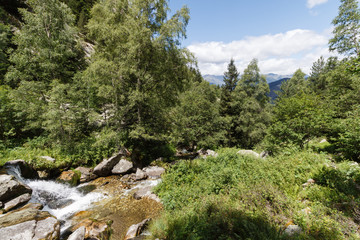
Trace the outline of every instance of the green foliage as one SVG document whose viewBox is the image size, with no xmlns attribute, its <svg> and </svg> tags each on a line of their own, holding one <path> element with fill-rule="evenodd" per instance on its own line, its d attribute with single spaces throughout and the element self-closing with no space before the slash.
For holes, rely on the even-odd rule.
<svg viewBox="0 0 360 240">
<path fill-rule="evenodd" d="M 0 150 L 2 144 L 5 148 L 10 146 L 10 140 L 14 140 L 15 138 L 19 138 L 21 134 L 21 129 L 23 125 L 22 119 L 17 116 L 17 113 L 13 107 L 10 98 L 10 88 L 4 85 L 0 85 Z"/>
<path fill-rule="evenodd" d="M 322 136 L 328 129 L 332 122 L 332 112 L 331 108 L 317 96 L 312 94 L 307 94 L 303 92 L 292 97 L 282 98 L 277 102 L 273 110 L 273 121 L 268 130 L 268 134 L 266 138 L 268 145 L 267 149 L 273 152 L 278 152 L 284 147 L 288 147 L 292 145 L 299 148 L 303 148 L 307 142 L 314 138 Z"/>
<path fill-rule="evenodd" d="M 359 40 L 360 18 L 360 12 L 357 0 L 341 0 L 341 4 L 339 8 L 339 12 L 337 17 L 331 22 L 335 27 L 333 31 L 334 36 L 329 42 L 329 49 L 332 51 L 337 50 L 341 54 L 346 54 L 353 55 L 351 54 L 360 55 Z"/>
<path fill-rule="evenodd" d="M 345 188 L 348 194 L 356 192 L 356 185 L 346 185 L 347 179 L 357 179 L 360 173 L 358 165 L 338 165 L 344 174 L 339 177 L 330 176 L 322 170 L 328 164 L 334 164 L 326 160 L 326 156 L 308 152 L 298 152 L 289 156 L 283 155 L 272 158 L 265 159 L 236 155 L 237 149 L 225 149 L 220 151 L 217 158 L 209 157 L 205 159 L 179 162 L 168 171 L 156 191 L 164 203 L 165 213 L 151 225 L 152 238 L 187 239 L 288 239 L 281 234 L 289 222 L 300 225 L 303 229 L 303 233 L 293 239 L 349 239 L 357 239 L 355 225 L 356 218 L 355 214 L 350 216 L 343 214 L 341 210 L 334 205 L 328 205 L 328 199 L 334 198 L 341 199 L 342 193 L 338 191 L 332 192 L 325 198 L 317 198 L 312 194 L 324 195 L 328 194 L 327 180 Z M 310 178 L 314 178 L 317 184 L 306 187 L 301 186 Z M 311 209 L 311 213 L 304 212 L 305 207 Z M 345 203 L 349 199 L 344 199 L 341 203 Z"/>
<path fill-rule="evenodd" d="M 243 148 L 252 148 L 264 138 L 266 131 L 266 129 L 270 122 L 270 107 L 268 94 L 269 92 L 269 86 L 266 81 L 265 76 L 261 75 L 259 69 L 257 60 L 253 59 L 243 73 L 237 86 L 232 94 L 233 101 L 231 103 L 231 107 L 234 112 L 231 118 L 232 127 L 233 129 L 232 136 L 233 144 L 240 146 Z"/>
<path fill-rule="evenodd" d="M 281 90 L 278 95 L 279 95 L 279 98 L 284 98 L 293 96 L 301 92 L 306 91 L 307 83 L 305 79 L 305 73 L 303 73 L 301 69 L 298 69 L 294 74 L 291 79 L 288 80 L 283 82 L 280 87 Z"/>
<path fill-rule="evenodd" d="M 220 115 L 219 110 L 219 103 L 216 91 L 216 89 L 207 82 L 203 81 L 201 82 L 195 82 L 190 85 L 188 90 L 181 94 L 179 98 L 179 105 L 174 108 L 171 113 L 173 128 L 172 136 L 174 140 L 175 145 L 192 149 L 196 146 L 200 148 L 216 148 L 224 138 L 223 120 Z"/>
<path fill-rule="evenodd" d="M 360 148 L 359 150 L 360 142 L 360 108 L 358 105 L 354 110 L 348 113 L 345 119 L 338 120 L 338 122 L 333 128 L 337 134 L 336 137 L 332 136 L 331 141 L 335 147 L 336 151 L 342 154 L 342 158 L 356 161 L 360 161 Z M 334 134 L 334 132 L 331 133 Z"/>
<path fill-rule="evenodd" d="M 9 52 L 11 44 L 11 37 L 12 35 L 10 30 L 10 26 L 4 24 L 0 22 L 0 85 L 4 85 L 4 76 L 10 64 L 9 61 Z"/>
<path fill-rule="evenodd" d="M 150 141 L 165 141 L 166 137 L 170 130 L 169 115 L 170 109 L 176 102 L 179 92 L 183 91 L 193 73 L 187 65 L 193 61 L 187 50 L 180 47 L 180 41 L 185 35 L 185 29 L 188 22 L 188 8 L 183 8 L 169 18 L 167 14 L 169 10 L 165 0 L 157 1 L 152 0 L 140 1 L 141 0 L 131 1 L 115 0 L 117 1 L 106 1 L 96 4 L 91 11 L 92 16 L 87 26 L 89 30 L 89 36 L 97 43 L 95 53 L 92 57 L 90 65 L 81 76 L 87 88 L 90 110 L 100 114 L 111 112 L 106 119 L 106 124 L 128 136 L 128 147 L 140 153 L 139 146 L 148 146 Z"/>
</svg>

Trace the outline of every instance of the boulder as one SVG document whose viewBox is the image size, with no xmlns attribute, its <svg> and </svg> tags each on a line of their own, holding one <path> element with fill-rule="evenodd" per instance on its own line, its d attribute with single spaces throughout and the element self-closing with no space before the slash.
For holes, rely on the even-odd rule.
<svg viewBox="0 0 360 240">
<path fill-rule="evenodd" d="M 75 225 L 73 229 L 75 233 L 78 228 L 84 227 L 85 229 L 85 235 L 84 239 L 101 240 L 108 240 L 110 239 L 111 231 L 110 223 L 109 222 L 93 220 L 94 219 L 86 219 Z"/>
<path fill-rule="evenodd" d="M 218 155 L 219 154 L 214 151 L 209 149 L 207 150 L 201 149 L 196 153 L 200 156 L 198 157 L 206 158 L 208 156 L 217 157 Z"/>
<path fill-rule="evenodd" d="M 86 228 L 83 226 L 81 227 L 80 227 L 75 231 L 68 237 L 68 240 L 83 240 L 85 237 L 86 232 Z"/>
<path fill-rule="evenodd" d="M 284 234 L 285 235 L 286 235 L 290 237 L 294 236 L 295 235 L 301 234 L 302 232 L 302 228 L 300 226 L 296 225 L 290 225 L 285 229 Z"/>
<path fill-rule="evenodd" d="M 141 222 L 137 224 L 135 224 L 129 227 L 129 228 L 124 239 L 124 240 L 128 240 L 133 239 L 137 237 L 144 231 L 148 224 L 148 222 L 152 219 L 146 219 Z"/>
<path fill-rule="evenodd" d="M 133 163 L 127 160 L 123 159 L 121 159 L 113 168 L 111 172 L 114 174 L 118 174 L 123 175 L 129 173 L 133 168 Z"/>
<path fill-rule="evenodd" d="M 31 194 L 27 193 L 24 194 L 19 196 L 9 201 L 4 204 L 4 211 L 7 212 L 12 209 L 13 209 L 22 205 L 25 205 L 31 198 Z"/>
<path fill-rule="evenodd" d="M 165 171 L 165 169 L 161 167 L 155 166 L 149 166 L 151 167 L 147 167 L 143 169 L 143 170 L 148 177 L 152 179 L 156 179 L 161 178 L 161 176 Z"/>
<path fill-rule="evenodd" d="M 76 168 L 75 170 L 80 172 L 81 176 L 80 177 L 80 183 L 83 183 L 88 182 L 92 180 L 96 179 L 96 175 L 92 172 L 95 171 L 91 168 L 81 167 Z"/>
<path fill-rule="evenodd" d="M 14 168 L 18 168 L 20 171 L 21 176 L 28 179 L 38 179 L 39 177 L 39 176 L 36 170 L 34 169 L 23 160 L 19 159 L 18 160 L 14 160 L 6 162 L 4 165 L 5 168 L 9 171 L 10 171 Z"/>
<path fill-rule="evenodd" d="M 137 181 L 146 179 L 147 177 L 147 176 L 146 172 L 138 168 L 135 174 L 134 179 L 135 180 Z"/>
<path fill-rule="evenodd" d="M 32 189 L 26 185 L 19 182 L 14 176 L 8 175 L 0 175 L 0 201 L 3 202 L 7 202 L 19 196 L 27 193 L 31 194 L 32 193 Z"/>
<path fill-rule="evenodd" d="M 56 159 L 49 156 L 40 156 L 40 158 L 53 163 L 57 160 Z"/>
<path fill-rule="evenodd" d="M 120 152 L 115 155 L 109 158 L 110 159 L 105 159 L 94 168 L 94 173 L 95 175 L 103 177 L 108 176 L 110 175 L 112 170 L 114 167 L 114 166 L 118 164 L 122 156 L 124 156 L 123 152 Z"/>
<path fill-rule="evenodd" d="M 248 155 L 253 156 L 257 158 L 261 157 L 259 156 L 261 155 L 252 150 L 241 150 L 237 152 L 237 154 L 244 155 Z"/>
<path fill-rule="evenodd" d="M 0 236 L 2 236 L 4 240 L 38 240 L 42 239 L 51 240 L 60 239 L 60 223 L 55 217 L 51 216 L 48 212 L 44 212 L 31 208 L 25 208 L 27 209 L 17 210 L 6 214 L 0 217 Z"/>
<path fill-rule="evenodd" d="M 77 171 L 69 170 L 70 171 L 65 171 L 61 173 L 61 174 L 57 179 L 57 181 L 70 184 L 71 186 L 75 186 L 79 184 L 80 180 L 81 173 Z"/>
<path fill-rule="evenodd" d="M 133 197 L 137 200 L 139 200 L 144 197 L 150 196 L 152 193 L 152 186 L 149 186 L 141 188 L 133 194 Z"/>
</svg>

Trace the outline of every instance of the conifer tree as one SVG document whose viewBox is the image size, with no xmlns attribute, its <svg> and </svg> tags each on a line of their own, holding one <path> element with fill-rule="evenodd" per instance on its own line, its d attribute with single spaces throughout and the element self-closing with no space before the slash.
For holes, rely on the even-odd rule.
<svg viewBox="0 0 360 240">
<path fill-rule="evenodd" d="M 77 31 L 74 25 L 74 16 L 66 5 L 56 0 L 30 0 L 26 2 L 32 10 L 20 9 L 24 22 L 20 31 L 15 35 L 14 42 L 17 47 L 10 57 L 11 65 L 5 77 L 6 83 L 15 89 L 11 92 L 16 109 L 26 116 L 27 123 L 25 129 L 41 132 L 46 129 L 53 135 L 58 135 L 50 132 L 59 130 L 50 125 L 62 125 L 62 123 L 58 116 L 49 112 L 54 110 L 58 111 L 61 109 L 55 109 L 51 107 L 56 105 L 60 108 L 62 104 L 54 104 L 60 99 L 51 95 L 56 92 L 52 88 L 58 84 L 64 84 L 69 87 L 72 86 L 74 74 L 83 67 L 82 54 L 77 37 Z M 67 106 L 74 106 L 75 102 L 67 102 Z M 69 139 L 60 139 L 64 142 L 68 142 Z M 66 95 L 70 88 L 62 93 Z"/>
<path fill-rule="evenodd" d="M 265 76 L 260 74 L 260 72 L 257 59 L 253 59 L 244 71 L 236 88 L 233 93 L 234 98 L 233 107 L 236 112 L 232 120 L 234 130 L 233 135 L 237 145 L 244 148 L 252 148 L 263 139 L 267 127 L 270 122 L 269 103 L 269 85 L 267 84 Z"/>
</svg>

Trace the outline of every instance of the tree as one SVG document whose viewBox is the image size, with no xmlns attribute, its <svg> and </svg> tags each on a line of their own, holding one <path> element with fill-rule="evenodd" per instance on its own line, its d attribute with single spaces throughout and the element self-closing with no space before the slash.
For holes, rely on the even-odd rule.
<svg viewBox="0 0 360 240">
<path fill-rule="evenodd" d="M 299 69 L 294 73 L 294 74 L 291 79 L 288 80 L 283 82 L 280 87 L 281 90 L 278 95 L 279 95 L 279 98 L 284 98 L 293 96 L 299 93 L 300 92 L 305 91 L 307 87 L 307 83 L 305 77 L 306 74 L 301 71 L 303 70 Z"/>
<path fill-rule="evenodd" d="M 223 119 L 220 115 L 219 110 L 219 101 L 215 87 L 210 85 L 207 81 L 200 82 L 196 82 L 192 83 L 188 90 L 181 94 L 179 105 L 174 108 L 171 113 L 172 117 L 173 127 L 172 135 L 176 146 L 188 148 L 193 150 L 195 147 L 204 148 L 213 148 L 218 147 L 220 143 L 224 140 L 224 126 Z"/>
<path fill-rule="evenodd" d="M 12 66 L 10 66 L 8 72 L 5 77 L 6 83 L 14 89 L 11 93 L 15 108 L 25 114 L 27 123 L 26 129 L 41 132 L 45 130 L 53 131 L 43 125 L 48 119 L 50 110 L 54 100 L 53 92 L 53 87 L 59 84 L 68 84 L 72 83 L 74 74 L 83 68 L 82 52 L 79 46 L 79 40 L 77 37 L 77 31 L 74 25 L 74 16 L 66 5 L 56 0 L 29 0 L 27 3 L 31 9 L 31 11 L 20 9 L 24 22 L 22 28 L 14 37 L 14 42 L 17 46 L 16 50 L 11 54 L 10 59 Z M 67 104 L 74 105 L 75 103 L 68 102 Z M 53 121 L 60 121 L 56 117 Z"/>
<path fill-rule="evenodd" d="M 331 22 L 335 27 L 333 31 L 334 36 L 329 42 L 329 49 L 332 51 L 336 50 L 341 54 L 355 55 L 359 56 L 360 52 L 360 47 L 359 43 L 360 39 L 360 13 L 357 0 L 341 0 L 341 4 L 339 8 L 339 12 L 337 17 Z"/>
<path fill-rule="evenodd" d="M 5 75 L 10 64 L 9 61 L 9 56 L 8 52 L 11 44 L 11 40 L 10 40 L 12 35 L 9 26 L 2 23 L 0 23 L 0 85 L 4 84 L 4 75 Z"/>
<path fill-rule="evenodd" d="M 234 129 L 233 138 L 235 141 L 235 145 L 245 148 L 251 148 L 261 141 L 265 135 L 266 129 L 270 122 L 269 101 L 269 85 L 267 84 L 265 76 L 260 74 L 257 60 L 253 59 L 243 73 L 238 84 L 233 93 L 234 100 L 232 103 L 232 108 L 237 112 L 232 119 L 233 129 Z"/>
<path fill-rule="evenodd" d="M 108 0 L 94 5 L 91 12 L 92 16 L 87 26 L 89 30 L 89 35 L 96 43 L 96 51 L 92 57 L 90 65 L 83 74 L 83 79 L 88 87 L 89 97 L 89 106 L 100 115 L 108 111 L 113 113 L 106 120 L 108 125 L 127 136 L 127 145 L 132 148 L 134 152 L 141 152 L 140 147 L 152 142 L 164 140 L 166 135 L 169 131 L 168 116 L 169 110 L 177 101 L 178 94 L 184 90 L 188 77 L 192 72 L 188 65 L 192 63 L 192 58 L 186 49 L 180 48 L 180 40 L 185 36 L 185 30 L 189 19 L 187 8 L 183 8 L 171 17 L 166 16 L 169 10 L 165 0 Z M 132 154 L 137 162 L 140 158 L 139 154 Z"/>
<path fill-rule="evenodd" d="M 299 148 L 303 148 L 307 142 L 313 138 L 322 136 L 327 132 L 330 125 L 333 111 L 330 106 L 323 101 L 316 95 L 303 92 L 297 94 L 286 98 L 282 98 L 277 101 L 273 111 L 273 118 L 272 123 L 268 130 L 268 133 L 266 137 L 267 147 L 269 151 L 276 152 L 285 147 L 290 147 L 294 146 Z"/>
</svg>

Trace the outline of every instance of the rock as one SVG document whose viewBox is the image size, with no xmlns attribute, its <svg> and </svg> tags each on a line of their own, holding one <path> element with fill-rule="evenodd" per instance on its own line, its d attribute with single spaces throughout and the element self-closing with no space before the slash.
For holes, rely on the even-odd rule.
<svg viewBox="0 0 360 240">
<path fill-rule="evenodd" d="M 269 151 L 264 151 L 260 153 L 260 157 L 264 159 L 266 159 L 269 155 Z"/>
<path fill-rule="evenodd" d="M 80 180 L 81 173 L 77 171 L 69 170 L 70 171 L 65 171 L 61 173 L 61 174 L 57 179 L 57 181 L 70 184 L 71 186 L 75 186 L 79 184 Z"/>
<path fill-rule="evenodd" d="M 148 186 L 146 187 L 140 188 L 138 191 L 133 194 L 133 197 L 137 200 L 139 200 L 144 197 L 150 196 L 152 193 L 152 186 Z"/>
<path fill-rule="evenodd" d="M 0 217 L 0 236 L 6 237 L 0 239 L 9 240 L 38 240 L 42 239 L 51 240 L 60 239 L 60 223 L 55 217 L 51 216 L 48 212 L 44 212 L 31 208 L 25 208 L 27 209 L 17 210 L 6 214 Z"/>
<path fill-rule="evenodd" d="M 39 178 L 37 171 L 27 164 L 24 160 L 18 159 L 19 160 L 14 160 L 6 162 L 4 165 L 4 166 L 9 172 L 14 166 L 14 168 L 18 168 L 20 171 L 21 176 L 28 179 L 35 179 Z"/>
<path fill-rule="evenodd" d="M 315 180 L 313 179 L 308 179 L 306 183 L 302 184 L 302 185 L 304 188 L 309 186 L 315 183 Z"/>
<path fill-rule="evenodd" d="M 159 203 L 161 203 L 161 200 L 156 194 L 152 193 L 150 195 L 146 196 L 147 198 L 155 201 Z"/>
<path fill-rule="evenodd" d="M 26 193 L 32 194 L 32 189 L 26 185 L 21 183 L 14 178 L 16 177 L 9 175 L 0 175 L 0 201 L 2 202 L 6 202 L 10 200 Z"/>
<path fill-rule="evenodd" d="M 146 179 L 147 177 L 147 176 L 146 172 L 141 170 L 141 169 L 138 168 L 135 174 L 134 179 L 135 180 L 137 181 Z"/>
<path fill-rule="evenodd" d="M 57 160 L 56 159 L 49 156 L 41 156 L 39 157 L 50 162 L 54 162 L 53 163 Z"/>
<path fill-rule="evenodd" d="M 20 211 L 27 209 L 31 209 L 40 210 L 43 208 L 43 205 L 39 203 L 29 203 L 19 209 L 17 210 Z"/>
<path fill-rule="evenodd" d="M 149 166 L 151 167 L 147 167 L 143 169 L 143 170 L 148 177 L 152 179 L 156 179 L 161 178 L 161 176 L 165 171 L 165 169 L 161 167 L 155 166 Z"/>
<path fill-rule="evenodd" d="M 301 234 L 302 232 L 302 228 L 300 226 L 296 225 L 290 225 L 285 229 L 284 234 L 285 235 L 286 235 L 290 237 L 296 235 Z"/>
<path fill-rule="evenodd" d="M 319 143 L 324 143 L 328 141 L 326 139 L 322 139 Z"/>
<path fill-rule="evenodd" d="M 105 159 L 94 168 L 94 173 L 95 175 L 103 177 L 108 176 L 110 175 L 112 170 L 114 167 L 114 166 L 118 164 L 122 156 L 124 156 L 123 152 L 120 152 L 115 155 L 109 158 L 110 159 Z"/>
<path fill-rule="evenodd" d="M 26 204 L 31 198 L 31 194 L 27 193 L 24 194 L 19 196 L 9 201 L 4 204 L 4 208 L 5 212 L 9 212 L 8 211 L 22 205 Z"/>
<path fill-rule="evenodd" d="M 145 219 L 145 220 L 137 224 L 135 224 L 129 227 L 129 228 L 124 239 L 125 240 L 129 240 L 135 238 L 141 234 L 145 229 L 147 227 L 148 223 L 151 219 Z"/>
<path fill-rule="evenodd" d="M 209 149 L 208 150 L 200 149 L 201 150 L 197 151 L 197 153 L 200 157 L 205 158 L 208 156 L 217 157 L 218 155 L 219 154 L 214 151 Z"/>
<path fill-rule="evenodd" d="M 88 182 L 92 180 L 96 179 L 96 175 L 92 172 L 95 171 L 91 168 L 81 167 L 76 168 L 75 170 L 80 172 L 81 174 L 80 179 L 80 183 L 83 183 Z"/>
<path fill-rule="evenodd" d="M 130 172 L 133 168 L 133 163 L 127 160 L 123 159 L 121 159 L 113 168 L 111 172 L 114 174 L 118 174 L 122 175 Z"/>
<path fill-rule="evenodd" d="M 68 237 L 68 240 L 83 240 L 85 237 L 86 229 L 83 225 L 82 227 L 80 227 L 75 231 Z"/>
<path fill-rule="evenodd" d="M 68 206 L 74 202 L 74 200 L 72 199 L 59 199 L 57 200 L 53 200 L 48 202 L 47 205 L 50 209 L 60 209 L 65 207 Z"/>
<path fill-rule="evenodd" d="M 40 179 L 46 179 L 50 178 L 50 174 L 48 172 L 44 171 L 37 171 L 37 173 Z"/>
<path fill-rule="evenodd" d="M 91 220 L 93 219 L 86 219 L 74 226 L 73 230 L 76 230 L 82 227 L 86 228 L 85 229 L 85 235 L 84 239 L 88 239 L 89 238 L 93 240 L 99 239 L 103 240 L 107 240 L 110 239 L 111 231 L 110 222 Z"/>
<path fill-rule="evenodd" d="M 252 150 L 241 150 L 237 152 L 237 154 L 244 155 L 248 155 L 253 156 L 258 158 L 259 156 L 260 158 L 260 155 Z"/>
</svg>

